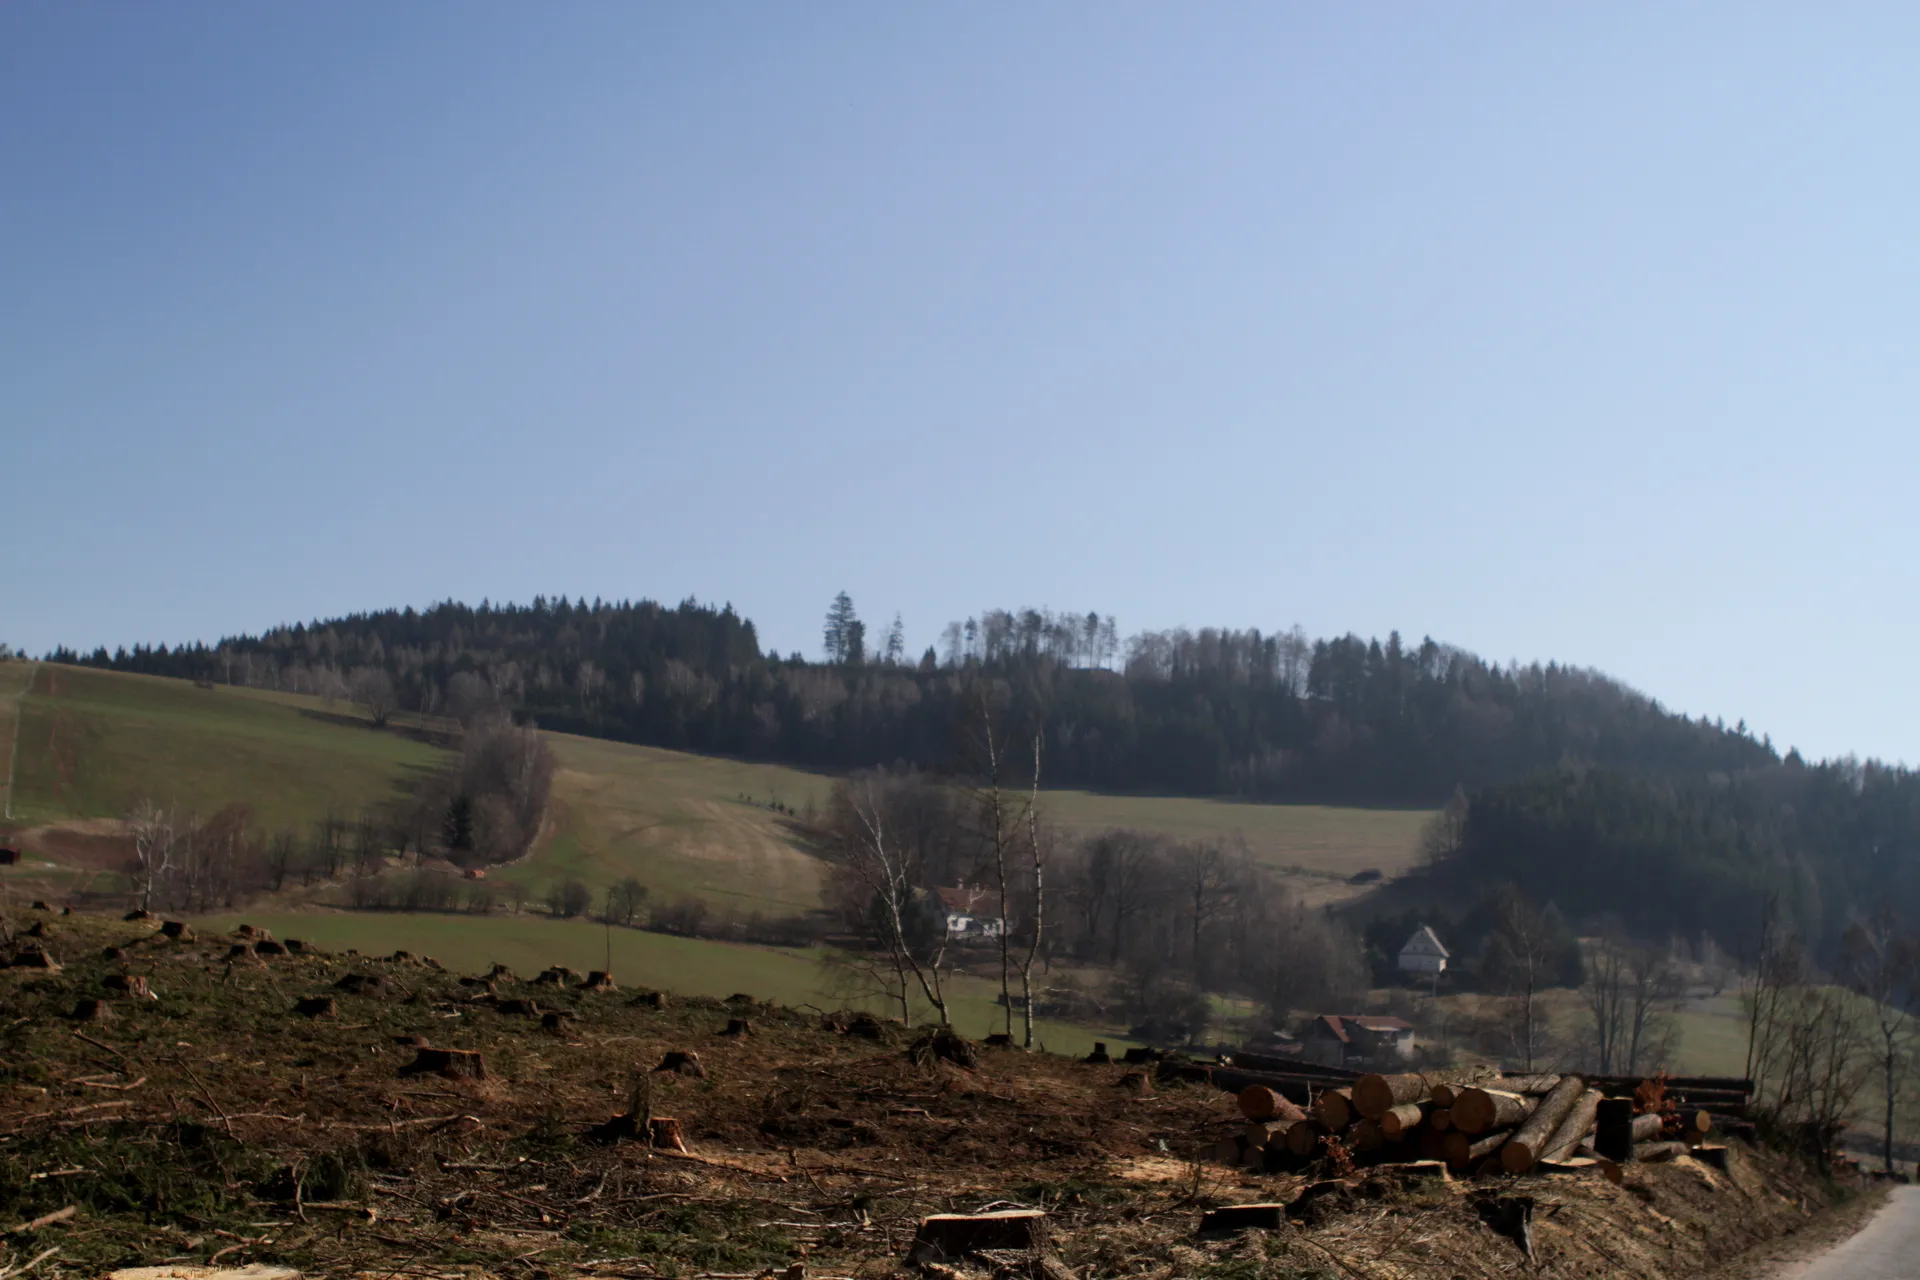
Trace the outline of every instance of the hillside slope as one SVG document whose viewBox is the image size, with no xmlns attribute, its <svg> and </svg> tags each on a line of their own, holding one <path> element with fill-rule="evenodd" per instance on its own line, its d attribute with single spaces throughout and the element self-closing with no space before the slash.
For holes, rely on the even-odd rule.
<svg viewBox="0 0 1920 1280">
<path fill-rule="evenodd" d="M 15 814 L 31 848 L 102 869 L 125 862 L 125 850 L 109 837 L 117 822 L 144 798 L 206 816 L 237 803 L 247 805 L 259 830 L 305 829 L 329 814 L 344 819 L 405 795 L 420 779 L 454 758 L 435 738 L 446 726 L 413 724 L 377 731 L 355 706 L 316 698 L 42 663 L 22 706 Z M 638 878 L 656 900 L 691 898 L 740 914 L 791 915 L 820 905 L 825 870 L 794 838 L 790 815 L 824 799 L 830 778 L 805 771 L 561 734 L 546 734 L 558 765 L 547 832 L 529 858 L 493 871 L 489 878 L 537 897 L 558 880 L 577 877 L 596 891 L 627 877 Z M 1265 866 L 1301 870 L 1303 889 L 1323 896 L 1354 871 L 1372 867 L 1393 875 L 1410 863 L 1424 813 L 1101 794 L 1063 790 L 1042 793 L 1046 814 L 1069 835 L 1126 825 L 1180 839 L 1239 840 Z"/>
</svg>

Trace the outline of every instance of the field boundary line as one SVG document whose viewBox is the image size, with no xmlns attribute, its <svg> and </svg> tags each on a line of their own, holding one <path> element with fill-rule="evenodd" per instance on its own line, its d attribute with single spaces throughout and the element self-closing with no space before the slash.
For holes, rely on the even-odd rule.
<svg viewBox="0 0 1920 1280">
<path fill-rule="evenodd" d="M 20 693 L 14 697 L 14 708 L 9 747 L 4 810 L 4 820 L 12 822 L 11 804 L 14 794 L 14 780 L 18 754 L 18 742 L 25 698 L 30 691 L 37 676 L 38 662 L 29 663 L 28 675 Z"/>
</svg>

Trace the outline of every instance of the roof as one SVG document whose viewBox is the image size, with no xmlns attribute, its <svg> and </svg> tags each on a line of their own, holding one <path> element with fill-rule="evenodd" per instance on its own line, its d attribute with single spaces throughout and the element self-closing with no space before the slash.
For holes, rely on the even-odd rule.
<svg viewBox="0 0 1920 1280">
<path fill-rule="evenodd" d="M 1430 927 L 1423 925 L 1411 936 L 1401 950 L 1401 954 L 1425 955 L 1449 958 L 1450 954 L 1440 942 Z"/>
<path fill-rule="evenodd" d="M 940 888 L 936 890 L 939 900 L 946 909 L 971 915 L 991 910 L 994 905 L 993 896 L 988 890 L 979 887 L 969 888 L 963 886 L 956 888 Z"/>
<path fill-rule="evenodd" d="M 1324 1029 L 1343 1044 L 1351 1043 L 1349 1028 L 1366 1032 L 1383 1033 L 1412 1032 L 1413 1026 L 1398 1017 L 1363 1015 L 1319 1015 L 1315 1021 L 1316 1029 Z"/>
</svg>

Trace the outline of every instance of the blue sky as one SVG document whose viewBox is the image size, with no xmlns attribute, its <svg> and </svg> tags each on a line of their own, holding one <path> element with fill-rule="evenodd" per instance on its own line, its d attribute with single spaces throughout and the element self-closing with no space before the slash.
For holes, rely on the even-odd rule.
<svg viewBox="0 0 1920 1280">
<path fill-rule="evenodd" d="M 1602 668 L 1686 711 L 1744 719 L 1783 745 L 1920 762 L 1920 686 L 1912 679 L 1920 252 L 1911 130 L 1920 113 L 1920 8 L 1898 5 L 270 5 L 27 3 L 0 8 L 0 638 L 28 648 L 188 640 L 384 605 L 554 594 L 731 600 L 778 649 L 817 652 L 824 607 L 844 587 L 876 626 L 899 610 L 916 649 L 967 612 L 1025 604 L 1117 614 L 1123 629 L 1207 624 L 1438 637 L 1498 659 L 1554 659 Z"/>
</svg>

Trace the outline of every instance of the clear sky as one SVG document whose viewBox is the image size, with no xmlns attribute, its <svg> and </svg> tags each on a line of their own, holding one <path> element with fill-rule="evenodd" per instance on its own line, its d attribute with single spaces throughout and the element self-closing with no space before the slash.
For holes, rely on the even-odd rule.
<svg viewBox="0 0 1920 1280">
<path fill-rule="evenodd" d="M 1436 637 L 1494 657 L 1595 665 L 1685 711 L 1744 719 L 1783 745 L 1920 762 L 1916 592 L 1920 281 L 1920 5 L 1688 4 L 96 4 L 47 0 L 0 6 L 0 639 L 31 649 L 183 641 L 385 605 L 556 595 L 732 601 L 776 648 L 818 653 L 825 605 L 844 587 L 875 629 L 900 610 L 916 652 L 952 617 L 1022 603 L 1116 614 L 1123 629 L 1206 624 Z"/>
</svg>

